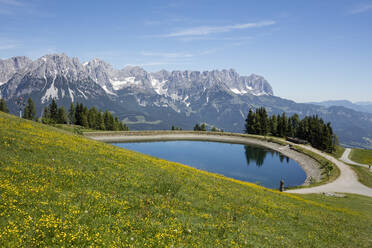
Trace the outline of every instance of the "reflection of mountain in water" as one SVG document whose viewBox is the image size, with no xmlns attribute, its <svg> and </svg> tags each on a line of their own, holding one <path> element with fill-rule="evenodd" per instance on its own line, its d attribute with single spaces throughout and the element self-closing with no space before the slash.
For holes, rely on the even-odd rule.
<svg viewBox="0 0 372 248">
<path fill-rule="evenodd" d="M 288 164 L 289 162 L 289 158 L 277 152 L 270 150 L 265 149 L 265 148 L 249 146 L 245 146 L 245 153 L 247 164 L 248 165 L 250 165 L 251 162 L 255 162 L 255 163 L 257 167 L 261 167 L 263 164 L 266 157 L 268 153 L 272 155 L 270 156 L 279 155 L 280 161 L 282 164 L 285 159 Z"/>
</svg>

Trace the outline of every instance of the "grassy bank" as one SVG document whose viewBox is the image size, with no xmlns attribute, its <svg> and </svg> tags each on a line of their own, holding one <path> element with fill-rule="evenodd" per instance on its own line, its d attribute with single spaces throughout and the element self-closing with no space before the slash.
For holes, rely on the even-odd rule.
<svg viewBox="0 0 372 248">
<path fill-rule="evenodd" d="M 304 149 L 301 147 L 295 145 L 292 149 L 305 154 L 317 161 L 322 171 L 322 176 L 323 176 L 321 181 L 319 181 L 311 183 L 312 184 L 308 186 L 304 186 L 292 187 L 294 188 L 298 188 L 313 187 L 321 185 L 332 182 L 338 178 L 340 174 L 341 173 L 339 168 L 330 161 L 319 155 L 311 151 Z M 326 168 L 330 165 L 332 168 L 331 172 Z"/>
<path fill-rule="evenodd" d="M 334 157 L 338 159 L 339 157 L 340 159 L 343 154 L 345 150 L 345 148 L 340 146 L 336 146 L 336 148 L 334 152 L 332 154 Z"/>
<path fill-rule="evenodd" d="M 356 173 L 358 177 L 358 180 L 363 184 L 371 188 L 372 188 L 372 172 L 370 169 L 363 167 L 355 165 L 349 164 L 348 164 Z"/>
<path fill-rule="evenodd" d="M 362 149 L 352 149 L 352 150 L 350 154 L 350 159 L 358 163 L 370 165 L 372 166 L 372 150 Z"/>
<path fill-rule="evenodd" d="M 155 247 L 339 247 L 370 247 L 372 243 L 370 236 L 372 214 L 364 209 L 372 206 L 372 198 L 349 196 L 345 198 L 327 198 L 319 196 L 297 196 L 266 189 L 256 185 L 242 182 L 198 170 L 175 163 L 147 156 L 64 132 L 52 127 L 43 125 L 0 113 L 0 222 L 0 247 L 70 246 Z"/>
</svg>

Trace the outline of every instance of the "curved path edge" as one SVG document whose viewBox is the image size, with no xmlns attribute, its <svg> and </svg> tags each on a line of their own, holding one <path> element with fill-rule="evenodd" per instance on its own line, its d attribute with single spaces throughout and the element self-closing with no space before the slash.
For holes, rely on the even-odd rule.
<svg viewBox="0 0 372 248">
<path fill-rule="evenodd" d="M 316 187 L 290 190 L 286 192 L 293 193 L 307 194 L 312 193 L 335 193 L 333 192 L 345 193 L 358 194 L 372 197 L 372 189 L 360 183 L 356 174 L 348 165 L 330 155 L 308 146 L 300 145 L 303 148 L 311 151 L 320 155 L 334 163 L 340 170 L 340 176 L 334 181 L 330 183 Z"/>
<path fill-rule="evenodd" d="M 369 168 L 369 166 L 365 164 L 358 163 L 354 161 L 353 161 L 349 158 L 351 151 L 351 149 L 350 148 L 346 148 L 341 158 L 340 159 L 344 162 L 350 164 L 359 166 L 367 168 Z"/>
<path fill-rule="evenodd" d="M 317 172 L 320 178 L 320 171 L 317 164 L 313 159 L 306 155 L 292 150 L 285 146 L 272 142 L 251 137 L 246 137 L 239 135 L 230 135 L 226 134 L 222 135 L 217 134 L 183 133 L 172 133 L 168 132 L 151 134 L 150 132 L 138 133 L 136 134 L 114 133 L 110 133 L 106 135 L 103 133 L 85 133 L 86 137 L 99 141 L 110 143 L 121 142 L 162 141 L 181 140 L 187 140 L 210 141 L 263 146 L 279 152 L 289 157 L 299 163 L 305 171 L 308 176 L 313 174 L 315 176 Z M 298 145 L 298 146 L 322 156 L 335 164 L 340 170 L 340 175 L 335 181 L 322 185 L 314 187 L 289 190 L 285 191 L 288 193 L 309 194 L 314 193 L 345 193 L 358 194 L 372 197 L 372 189 L 360 183 L 355 173 L 349 166 L 329 155 L 311 147 L 303 145 Z"/>
</svg>

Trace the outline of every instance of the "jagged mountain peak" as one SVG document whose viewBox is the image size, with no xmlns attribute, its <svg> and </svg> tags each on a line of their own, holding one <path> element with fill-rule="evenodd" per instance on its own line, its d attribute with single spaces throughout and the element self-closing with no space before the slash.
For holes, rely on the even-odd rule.
<svg viewBox="0 0 372 248">
<path fill-rule="evenodd" d="M 0 73 L 5 82 L 9 80 L 13 74 L 20 71 L 16 64 L 24 65 L 21 74 L 25 76 L 18 76 L 12 80 L 12 86 L 7 88 L 7 96 L 10 97 L 14 93 L 18 91 L 19 85 L 26 88 L 27 82 L 37 79 L 34 83 L 36 85 L 44 85 L 42 89 L 49 89 L 49 98 L 43 97 L 48 100 L 52 95 L 57 95 L 56 82 L 62 87 L 62 82 L 77 84 L 80 82 L 90 82 L 92 88 L 96 87 L 92 84 L 98 85 L 107 95 L 116 96 L 120 95 L 120 91 L 124 89 L 136 92 L 147 92 L 147 94 L 156 94 L 165 97 L 169 97 L 175 100 L 190 98 L 199 99 L 204 92 L 210 90 L 214 92 L 218 89 L 221 91 L 228 91 L 229 93 L 240 95 L 248 94 L 259 95 L 272 95 L 272 90 L 270 85 L 263 77 L 253 74 L 249 76 L 241 76 L 233 69 L 229 69 L 205 71 L 179 70 L 170 71 L 162 70 L 154 73 L 149 72 L 138 66 L 127 66 L 120 70 L 115 69 L 108 63 L 100 59 L 96 58 L 82 64 L 77 57 L 70 57 L 64 53 L 59 54 L 47 54 L 34 61 L 30 60 L 25 57 L 21 57 L 11 60 L 16 62 L 7 62 L 7 66 L 2 67 L 6 72 Z M 73 98 L 72 93 L 68 94 Z"/>
<path fill-rule="evenodd" d="M 16 73 L 18 73 L 24 70 L 28 65 L 32 63 L 32 60 L 27 57 L 23 56 L 15 56 L 17 57 L 12 57 L 8 59 L 3 59 L 5 60 L 0 59 L 0 85 L 4 84 Z"/>
</svg>

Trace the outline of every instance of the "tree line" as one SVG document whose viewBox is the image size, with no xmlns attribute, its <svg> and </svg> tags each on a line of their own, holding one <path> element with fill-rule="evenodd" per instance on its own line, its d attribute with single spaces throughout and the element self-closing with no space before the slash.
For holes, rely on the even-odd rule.
<svg viewBox="0 0 372 248">
<path fill-rule="evenodd" d="M 97 110 L 95 107 L 89 108 L 81 103 L 76 103 L 78 104 L 71 103 L 69 110 L 67 112 L 64 106 L 59 107 L 53 98 L 52 101 L 49 105 L 44 108 L 43 113 L 41 118 L 41 122 L 45 124 L 70 124 L 84 126 L 82 127 L 98 130 L 123 131 L 128 131 L 129 129 L 125 124 L 119 121 L 118 117 L 115 117 L 107 110 L 103 112 L 101 110 Z M 40 121 L 36 116 L 36 110 L 35 105 L 32 99 L 28 98 L 27 104 L 25 105 L 23 113 L 23 118 L 31 120 Z M 0 98 L 0 111 L 4 112 L 9 113 L 9 110 L 5 100 Z"/>
<path fill-rule="evenodd" d="M 9 113 L 9 110 L 5 100 L 4 99 L 0 99 L 0 111 L 7 113 Z"/>
<path fill-rule="evenodd" d="M 194 126 L 193 130 L 196 131 L 207 131 L 207 125 L 204 123 L 203 123 L 199 125 L 199 123 L 198 123 Z M 212 126 L 210 130 L 212 132 L 223 132 L 223 130 L 221 129 L 216 128 L 218 127 Z"/>
<path fill-rule="evenodd" d="M 312 116 L 308 116 L 302 119 L 299 118 L 298 114 L 295 114 L 288 118 L 284 112 L 280 115 L 273 115 L 269 117 L 265 108 L 261 106 L 254 111 L 250 109 L 245 122 L 245 132 L 249 134 L 264 135 L 270 135 L 278 137 L 292 137 L 307 141 L 314 147 L 320 150 L 332 153 L 335 149 L 335 146 L 337 142 L 337 137 L 334 133 L 330 123 L 325 123 L 322 118 L 320 118 L 316 115 Z"/>
<path fill-rule="evenodd" d="M 89 108 L 81 103 L 71 103 L 70 107 L 67 112 L 64 107 L 65 106 L 58 107 L 54 98 L 51 103 L 43 109 L 42 122 L 46 124 L 70 124 L 84 126 L 82 127 L 98 130 L 123 131 L 129 130 L 129 128 L 116 117 L 115 117 L 107 110 L 103 112 L 100 110 L 98 110 L 94 107 Z"/>
</svg>

